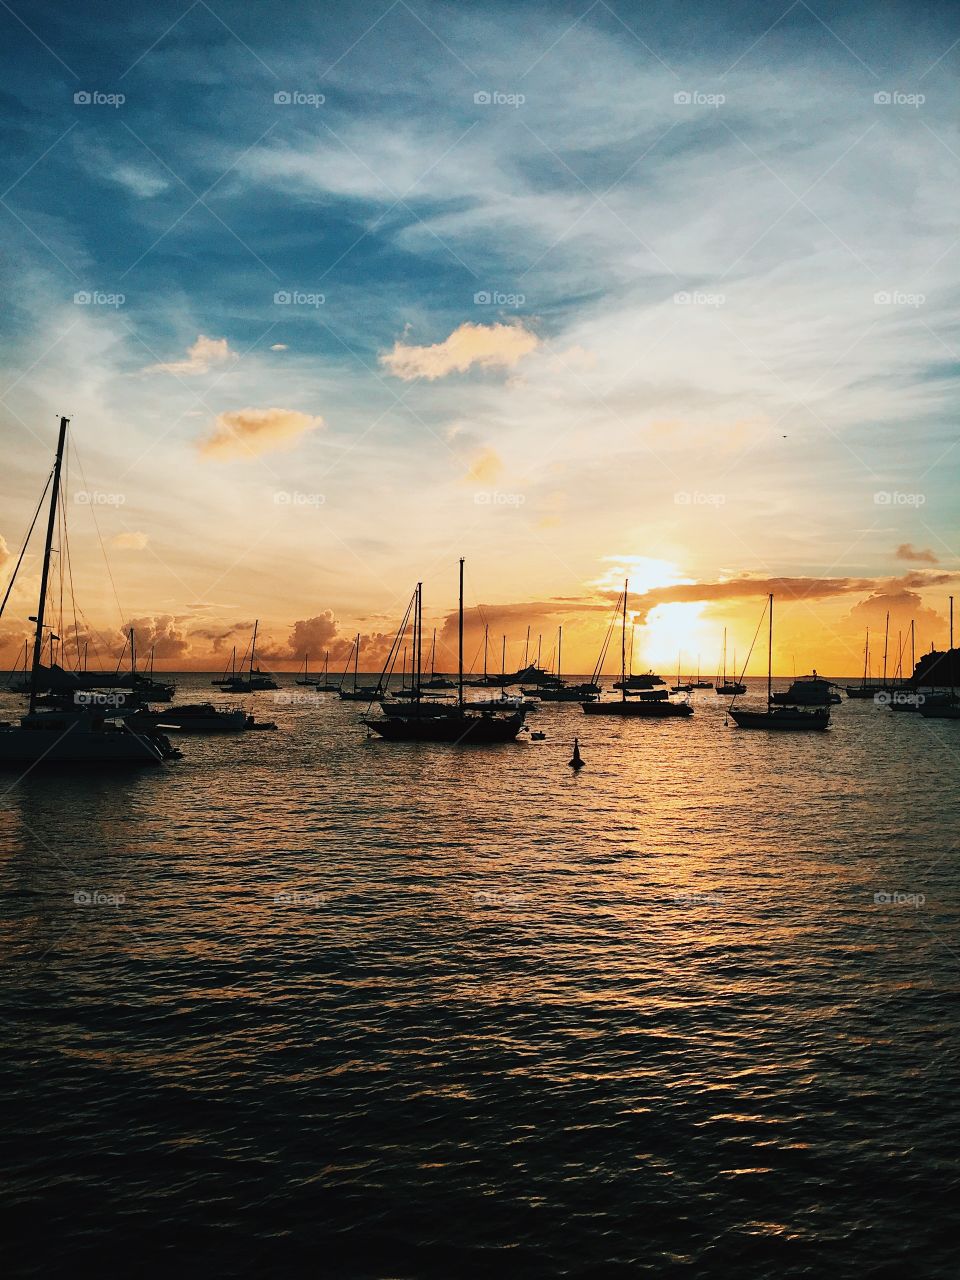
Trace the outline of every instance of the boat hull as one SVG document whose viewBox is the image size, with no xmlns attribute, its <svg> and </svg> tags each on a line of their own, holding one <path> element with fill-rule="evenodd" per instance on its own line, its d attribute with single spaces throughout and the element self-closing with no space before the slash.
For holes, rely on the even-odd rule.
<svg viewBox="0 0 960 1280">
<path fill-rule="evenodd" d="M 141 734 L 123 729 L 91 728 L 78 719 L 71 723 L 33 727 L 18 725 L 0 725 L 0 767 L 118 767 L 162 764 L 166 754 L 161 741 L 151 734 Z"/>
<path fill-rule="evenodd" d="M 515 740 L 525 720 L 522 713 L 509 716 L 484 715 L 389 717 L 381 719 L 365 719 L 364 723 L 385 740 L 441 743 L 471 745 L 503 743 Z"/>
<path fill-rule="evenodd" d="M 670 718 L 687 717 L 693 714 L 693 707 L 687 703 L 676 703 L 664 700 L 646 701 L 631 700 L 618 702 L 581 702 L 581 707 L 584 713 L 590 715 L 601 715 L 628 718 Z"/>
<path fill-rule="evenodd" d="M 739 728 L 784 731 L 827 730 L 830 720 L 829 711 L 825 709 L 796 713 L 785 712 L 772 709 L 768 711 L 755 711 L 744 709 L 733 709 L 729 713 Z"/>
</svg>

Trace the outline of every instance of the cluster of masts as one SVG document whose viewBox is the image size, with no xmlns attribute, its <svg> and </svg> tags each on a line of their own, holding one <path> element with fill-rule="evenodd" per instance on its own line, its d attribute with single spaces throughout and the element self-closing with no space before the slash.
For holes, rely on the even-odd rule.
<svg viewBox="0 0 960 1280">
<path fill-rule="evenodd" d="M 359 634 L 339 682 L 330 679 L 328 652 L 321 676 L 310 676 L 307 656 L 296 683 L 366 705 L 361 724 L 387 742 L 501 743 L 516 740 L 525 727 L 526 712 L 543 703 L 578 703 L 587 716 L 687 720 L 695 713 L 689 692 L 712 685 L 704 680 L 681 682 L 679 665 L 676 685 L 669 689 L 655 673 L 635 674 L 627 655 L 629 581 L 625 582 L 590 680 L 571 684 L 562 675 L 562 627 L 558 627 L 555 673 L 542 670 L 539 643 L 536 663 L 529 662 L 529 627 L 522 669 L 507 675 L 504 636 L 499 676 L 488 671 L 489 633 L 485 625 L 483 677 L 468 679 L 464 666 L 464 559 L 459 562 L 457 679 L 436 672 L 436 630 L 431 640 L 428 676 L 423 654 L 423 585 L 417 584 L 375 685 L 359 684 Z M 20 690 L 29 696 L 29 708 L 17 723 L 0 723 L 0 766 L 157 764 L 180 756 L 165 731 L 208 733 L 277 728 L 273 723 L 260 723 L 243 708 L 222 709 L 205 702 L 153 709 L 149 702 L 172 702 L 175 687 L 153 679 L 153 654 L 147 675 L 137 670 L 135 631 L 129 630 L 130 673 L 90 673 L 85 669 L 69 672 L 54 661 L 58 637 L 45 618 L 68 419 L 62 417 L 53 467 L 0 607 L 2 615 L 47 491 L 50 498 L 31 661 L 26 646 Z M 768 625 L 767 697 L 761 709 L 737 705 L 746 688 L 742 678 L 727 679 L 725 630 L 721 673 L 714 687 L 720 696 L 730 696 L 729 715 L 741 729 L 826 730 L 830 721 L 830 705 L 841 700 L 833 684 L 814 673 L 775 693 L 772 687 L 773 618 L 774 596 L 770 595 L 765 609 Z M 951 596 L 949 671 L 936 670 L 943 656 L 932 653 L 903 679 L 904 639 L 900 637 L 900 658 L 892 686 L 886 680 L 889 633 L 888 614 L 881 683 L 873 684 L 869 671 L 869 633 L 865 649 L 863 682 L 847 688 L 849 698 L 873 697 L 891 707 L 949 719 L 960 719 L 953 644 L 953 600 Z M 213 683 L 224 693 L 240 694 L 279 689 L 276 679 L 256 666 L 257 623 L 238 665 L 235 647 L 227 670 Z M 620 678 L 613 684 L 613 697 L 605 696 L 599 678 L 619 622 Z M 948 675 L 949 689 L 923 694 L 933 675 Z M 497 697 L 467 699 L 466 689 L 498 689 Z M 48 631 L 51 657 L 48 669 L 41 663 Z M 763 620 L 762 616 L 743 670 L 748 666 Z M 402 653 L 400 689 L 393 687 Z M 910 627 L 911 660 L 914 656 L 914 627 Z"/>
</svg>

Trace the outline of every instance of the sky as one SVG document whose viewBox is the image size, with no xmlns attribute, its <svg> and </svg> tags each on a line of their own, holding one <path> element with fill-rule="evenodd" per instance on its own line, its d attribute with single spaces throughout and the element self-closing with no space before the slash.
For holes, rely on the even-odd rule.
<svg viewBox="0 0 960 1280">
<path fill-rule="evenodd" d="M 520 664 L 528 625 L 548 660 L 562 625 L 565 669 L 591 671 L 618 593 L 628 577 L 637 667 L 716 671 L 724 628 L 742 666 L 769 591 L 776 595 L 775 669 L 854 674 L 862 669 L 865 631 L 916 632 L 917 650 L 945 646 L 960 545 L 956 494 L 960 135 L 955 108 L 960 35 L 951 6 L 778 3 L 382 4 L 35 3 L 3 2 L 0 373 L 0 574 L 8 581 L 52 461 L 59 413 L 71 416 L 65 507 L 70 556 L 59 538 L 54 576 L 71 574 L 78 608 L 60 623 L 69 647 L 78 635 L 102 661 L 115 660 L 130 624 L 162 669 L 220 669 L 258 621 L 264 664 L 343 663 L 357 632 L 370 670 L 379 663 L 417 581 L 424 582 L 424 627 L 438 629 L 441 666 L 454 661 L 457 558 L 466 557 L 467 657 L 475 667 L 487 625 L 493 666 L 508 636 L 508 666 Z M 41 542 L 35 533 L 0 623 L 0 663 L 13 663 L 35 612 Z M 748 670 L 763 674 L 761 645 Z"/>
</svg>

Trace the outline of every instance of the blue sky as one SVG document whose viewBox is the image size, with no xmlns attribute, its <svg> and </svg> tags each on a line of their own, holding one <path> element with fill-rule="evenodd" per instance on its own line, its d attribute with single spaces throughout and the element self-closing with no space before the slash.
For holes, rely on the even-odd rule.
<svg viewBox="0 0 960 1280">
<path fill-rule="evenodd" d="M 949 8 L 841 5 L 406 5 L 212 5 L 4 7 L 3 386 L 0 423 L 8 447 L 0 535 L 16 547 L 50 454 L 55 412 L 72 412 L 77 450 L 96 490 L 125 496 L 100 512 L 103 535 L 118 542 L 120 596 L 128 613 L 176 619 L 183 657 L 201 655 L 206 631 L 262 613 L 280 643 L 293 621 L 332 611 L 341 632 L 386 626 L 414 579 L 442 571 L 435 608 L 449 605 L 450 564 L 461 550 L 470 557 L 478 599 L 506 604 L 590 597 L 626 564 L 648 588 L 742 576 L 875 579 L 881 596 L 905 572 L 932 576 L 920 603 L 940 613 L 956 556 L 957 177 L 956 38 Z M 837 662 L 861 627 L 845 591 L 825 603 Z M 246 455 L 203 449 L 218 432 L 262 432 Z M 708 608 L 685 618 L 706 645 L 719 623 Z M 103 576 L 90 556 L 90 593 Z M 814 635 L 809 607 L 796 625 Z"/>
</svg>

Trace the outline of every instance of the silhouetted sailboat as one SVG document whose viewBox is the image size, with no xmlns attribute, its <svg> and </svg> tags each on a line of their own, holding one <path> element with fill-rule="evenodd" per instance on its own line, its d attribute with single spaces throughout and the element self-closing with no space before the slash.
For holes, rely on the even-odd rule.
<svg viewBox="0 0 960 1280">
<path fill-rule="evenodd" d="M 866 631 L 864 654 L 864 667 L 862 679 L 859 686 L 845 686 L 848 699 L 867 699 L 875 697 L 876 689 L 869 683 L 869 626 Z"/>
<path fill-rule="evenodd" d="M 107 768 L 158 763 L 179 756 L 163 735 L 154 731 L 138 732 L 117 717 L 117 708 L 110 706 L 106 695 L 98 696 L 82 690 L 75 693 L 76 703 L 67 709 L 46 711 L 37 709 L 52 545 L 57 514 L 68 419 L 61 416 L 56 454 L 50 484 L 50 501 L 37 609 L 31 673 L 28 712 L 16 723 L 0 723 L 0 765 L 21 768 L 82 765 Z"/>
<path fill-rule="evenodd" d="M 388 741 L 407 741 L 473 745 L 503 743 L 515 740 L 524 723 L 524 710 L 515 708 L 503 713 L 493 710 L 476 710 L 464 700 L 463 641 L 463 580 L 464 562 L 461 557 L 459 568 L 458 649 L 458 698 L 453 706 L 429 702 L 421 697 L 422 613 L 422 584 L 418 583 L 381 677 L 381 684 L 396 657 L 396 650 L 406 629 L 411 610 L 413 615 L 412 663 L 414 696 L 408 705 L 389 704 L 385 699 L 381 704 L 383 717 L 364 719 L 366 726 Z"/>
<path fill-rule="evenodd" d="M 954 596 L 949 597 L 949 679 L 950 683 L 949 692 L 938 696 L 928 696 L 919 708 L 921 716 L 925 718 L 948 719 L 955 720 L 960 718 L 960 699 L 958 699 L 956 684 L 956 663 L 957 655 L 954 650 Z"/>
<path fill-rule="evenodd" d="M 663 681 L 650 673 L 646 678 L 648 682 L 647 687 L 628 689 L 626 649 L 628 582 L 626 581 L 622 595 L 622 622 L 620 699 L 616 701 L 581 701 L 583 712 L 590 715 L 602 715 L 635 718 L 656 718 L 687 717 L 693 714 L 693 708 L 688 701 L 671 701 L 665 687 L 657 688 L 653 682 L 663 686 Z M 613 622 L 611 621 L 593 676 L 593 684 L 597 682 L 609 642 Z"/>
<path fill-rule="evenodd" d="M 275 679 L 255 666 L 256 644 L 258 629 L 258 620 L 255 620 L 251 641 L 247 671 L 234 669 L 230 676 L 225 675 L 218 681 L 214 682 L 223 692 L 236 693 L 276 690 L 280 687 Z"/>
<path fill-rule="evenodd" d="M 358 669 L 361 640 L 360 632 L 356 637 L 352 651 L 353 665 L 353 678 L 352 687 L 345 687 L 344 682 L 346 670 L 337 691 L 339 696 L 342 700 L 363 702 L 370 704 L 380 696 L 382 691 L 382 681 L 378 681 L 376 686 L 362 686 L 358 684 Z"/>
<path fill-rule="evenodd" d="M 769 594 L 767 608 L 769 613 L 767 703 L 765 710 L 759 711 L 734 707 L 736 696 L 731 703 L 729 713 L 739 728 L 778 730 L 823 730 L 829 726 L 830 714 L 828 707 L 801 708 L 794 706 L 778 706 L 773 703 L 772 683 L 773 594 Z"/>
<path fill-rule="evenodd" d="M 723 634 L 722 659 L 722 673 L 718 677 L 714 687 L 717 694 L 721 696 L 734 696 L 746 692 L 746 686 L 736 680 L 736 656 L 734 652 L 734 680 L 727 681 L 726 672 L 727 628 L 725 626 Z"/>
</svg>

